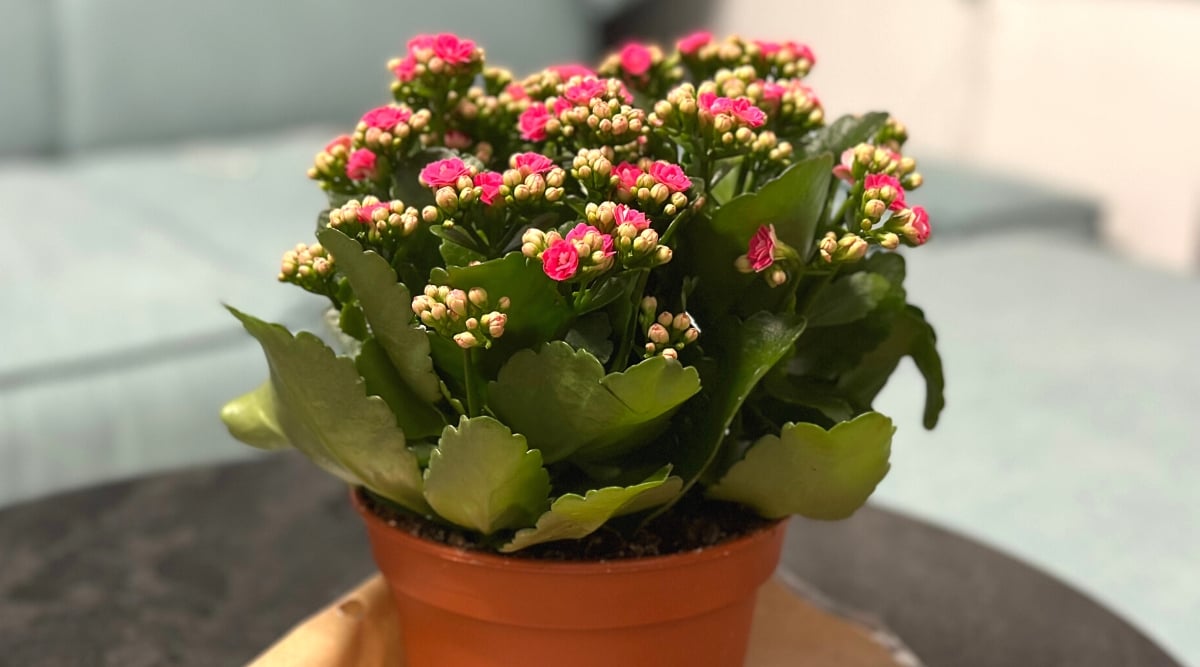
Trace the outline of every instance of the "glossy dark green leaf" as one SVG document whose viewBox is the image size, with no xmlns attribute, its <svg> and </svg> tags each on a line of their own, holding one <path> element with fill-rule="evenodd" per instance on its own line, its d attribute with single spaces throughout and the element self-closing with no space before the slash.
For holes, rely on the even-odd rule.
<svg viewBox="0 0 1200 667">
<path fill-rule="evenodd" d="M 384 258 L 372 251 L 362 251 L 360 244 L 335 229 L 328 228 L 318 233 L 318 238 L 334 257 L 337 268 L 348 278 L 373 334 L 389 357 L 396 371 L 417 397 L 431 406 L 441 399 L 438 376 L 434 371 L 427 337 L 424 332 L 414 326 L 410 294 L 406 286 L 398 282 L 394 271 Z"/>
<path fill-rule="evenodd" d="M 347 302 L 342 305 L 338 320 L 338 328 L 345 334 L 358 341 L 363 341 L 370 335 L 365 317 L 361 307 L 357 303 L 351 302 Z"/>
<path fill-rule="evenodd" d="M 446 423 L 441 412 L 418 397 L 399 375 L 377 339 L 369 337 L 363 344 L 355 362 L 356 368 L 365 381 L 368 394 L 383 398 L 396 416 L 397 423 L 410 441 L 440 435 Z"/>
<path fill-rule="evenodd" d="M 271 382 L 268 380 L 254 390 L 228 402 L 222 409 L 221 418 L 232 436 L 247 445 L 266 450 L 282 449 L 292 446 L 280 425 L 276 413 L 276 400 Z"/>
<path fill-rule="evenodd" d="M 552 503 L 550 509 L 539 517 L 535 526 L 517 531 L 512 540 L 500 548 L 501 552 L 514 552 L 536 544 L 567 539 L 579 539 L 591 534 L 614 517 L 637 512 L 660 505 L 676 497 L 682 487 L 682 479 L 669 476 L 670 466 L 661 469 L 644 482 L 630 486 L 611 486 L 587 491 L 584 495 L 571 493 L 560 496 Z"/>
<path fill-rule="evenodd" d="M 740 254 L 744 252 L 749 239 L 760 226 L 774 224 L 779 239 L 795 248 L 804 257 L 812 248 L 819 219 L 827 198 L 833 159 L 828 155 L 819 155 L 797 163 L 787 168 L 779 177 L 764 184 L 756 191 L 742 194 L 721 205 L 712 216 L 712 227 L 719 233 L 737 242 Z"/>
<path fill-rule="evenodd" d="M 602 364 L 607 363 L 613 353 L 613 345 L 612 338 L 613 332 L 608 314 L 604 312 L 594 312 L 578 319 L 567 333 L 564 339 L 571 346 L 579 350 L 585 350 L 595 356 Z"/>
<path fill-rule="evenodd" d="M 685 493 L 710 466 L 726 436 L 730 425 L 746 399 L 765 374 L 789 352 L 805 328 L 804 319 L 794 315 L 760 312 L 742 323 L 728 322 L 713 334 L 718 338 L 717 347 L 724 354 L 714 372 L 702 378 L 705 388 L 703 401 L 697 401 L 688 414 L 690 426 L 680 439 L 678 448 L 669 459 L 675 464 L 676 473 L 685 479 Z"/>
<path fill-rule="evenodd" d="M 834 520 L 846 518 L 862 506 L 888 471 L 891 440 L 895 430 L 889 418 L 873 412 L 839 424 L 829 430 L 807 423 L 785 425 L 779 436 L 769 435 L 762 437 L 749 448 L 744 459 L 733 465 L 718 483 L 708 488 L 707 495 L 712 498 L 745 504 L 766 518 L 780 518 L 795 514 L 815 519 Z"/>
<path fill-rule="evenodd" d="M 809 327 L 813 328 L 848 324 L 861 319 L 877 308 L 884 299 L 891 293 L 893 285 L 886 277 L 877 273 L 862 271 L 839 278 L 823 290 L 817 297 L 808 311 Z"/>
<path fill-rule="evenodd" d="M 619 373 L 605 374 L 603 366 L 590 352 L 574 349 L 564 341 L 553 341 L 542 346 L 538 351 L 523 350 L 512 357 L 489 388 L 489 406 L 497 416 L 541 451 L 548 464 L 575 456 L 582 460 L 600 460 L 624 454 L 650 441 L 666 427 L 671 414 L 700 389 L 699 376 L 695 369 L 662 357 L 646 360 Z"/>
<path fill-rule="evenodd" d="M 889 334 L 881 343 L 863 357 L 857 366 L 840 377 L 838 384 L 839 390 L 861 406 L 869 407 L 890 378 L 903 357 L 910 356 L 925 379 L 926 391 L 923 425 L 929 429 L 934 428 L 945 405 L 944 390 L 945 383 L 941 359 L 936 348 L 936 335 L 932 327 L 925 319 L 921 310 L 913 306 L 907 306 L 893 321 Z"/>
<path fill-rule="evenodd" d="M 839 118 L 816 134 L 814 139 L 805 146 L 805 154 L 812 155 L 828 152 L 836 158 L 844 151 L 860 143 L 869 142 L 886 123 L 889 114 L 885 112 L 870 112 L 860 116 L 846 115 Z"/>
<path fill-rule="evenodd" d="M 428 510 L 421 492 L 421 475 L 415 456 L 407 449 L 404 434 L 396 425 L 396 418 L 382 398 L 367 395 L 364 384 L 351 359 L 336 356 L 319 338 L 304 332 L 294 336 L 281 325 L 267 323 L 233 309 L 228 309 L 259 342 L 268 361 L 275 400 L 275 413 L 280 429 L 293 446 L 324 469 L 351 483 L 361 484 L 378 494 L 420 513 Z"/>
<path fill-rule="evenodd" d="M 549 501 L 550 485 L 548 471 L 543 467 L 541 452 L 529 449 L 524 438 L 491 417 L 463 418 L 457 428 L 447 425 L 436 449 L 431 453 L 429 465 L 425 472 L 425 498 L 439 516 L 459 526 L 488 535 L 500 530 L 531 526 L 544 511 Z"/>
<path fill-rule="evenodd" d="M 486 256 L 474 250 L 448 238 L 444 238 L 439 247 L 440 255 L 447 266 L 466 266 L 474 262 L 481 262 L 486 260 Z M 430 229 L 436 229 L 439 227 L 434 227 Z"/>
</svg>

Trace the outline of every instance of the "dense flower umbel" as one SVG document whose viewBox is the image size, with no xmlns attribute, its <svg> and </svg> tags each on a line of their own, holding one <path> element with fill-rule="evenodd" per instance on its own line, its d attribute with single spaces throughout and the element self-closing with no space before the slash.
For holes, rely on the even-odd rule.
<svg viewBox="0 0 1200 667">
<path fill-rule="evenodd" d="M 318 243 L 298 245 L 284 253 L 278 278 L 328 298 L 353 359 L 339 358 L 312 337 L 293 336 L 237 313 L 268 351 L 275 391 L 252 394 L 231 420 L 291 415 L 286 435 L 330 448 L 323 464 L 397 505 L 489 537 L 485 543 L 509 551 L 556 538 L 585 536 L 610 509 L 645 507 L 631 527 L 689 494 L 742 503 L 773 519 L 793 512 L 824 519 L 845 517 L 864 501 L 886 470 L 891 424 L 871 407 L 900 355 L 913 355 L 929 384 L 926 424 L 940 411 L 941 371 L 931 327 L 905 300 L 901 246 L 921 246 L 931 237 L 930 215 L 918 202 L 922 177 L 905 148 L 909 132 L 898 120 L 879 113 L 828 120 L 818 93 L 804 80 L 817 59 L 802 42 L 719 38 L 704 31 L 681 37 L 672 49 L 631 41 L 607 56 L 596 70 L 568 62 L 522 77 L 486 63 L 481 46 L 455 34 L 418 35 L 392 63 L 392 101 L 372 108 L 318 152 L 308 173 L 329 196 L 329 204 L 318 217 Z M 278 445 L 278 424 L 236 422 L 230 428 L 249 443 Z M 315 423 L 329 433 L 305 433 Z"/>
</svg>

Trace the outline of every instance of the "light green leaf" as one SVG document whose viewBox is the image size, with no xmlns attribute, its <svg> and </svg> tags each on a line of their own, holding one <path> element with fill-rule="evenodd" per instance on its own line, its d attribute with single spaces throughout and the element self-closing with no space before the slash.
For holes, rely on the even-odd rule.
<svg viewBox="0 0 1200 667">
<path fill-rule="evenodd" d="M 516 353 L 503 368 L 489 390 L 489 406 L 498 417 L 528 438 L 532 446 L 542 451 L 547 464 L 575 456 L 582 460 L 600 460 L 624 454 L 650 441 L 666 427 L 671 413 L 700 389 L 699 374 L 695 369 L 663 357 L 646 360 L 622 372 L 605 375 L 603 366 L 590 352 L 574 349 L 564 341 L 553 341 L 542 346 L 538 351 L 526 350 Z"/>
<path fill-rule="evenodd" d="M 221 418 L 232 436 L 245 444 L 262 449 L 270 450 L 286 448 L 292 446 L 279 424 L 275 408 L 275 395 L 269 379 L 255 389 L 227 403 L 221 410 Z"/>
<path fill-rule="evenodd" d="M 378 494 L 418 512 L 428 511 L 421 494 L 421 477 L 415 456 L 407 449 L 404 434 L 396 425 L 396 418 L 383 400 L 366 394 L 364 384 L 351 360 L 337 356 L 318 338 L 303 331 L 294 337 L 285 327 L 265 322 L 229 307 L 231 312 L 260 343 L 268 360 L 275 399 L 275 411 L 280 429 L 292 444 L 322 468 L 351 483 L 361 484 Z"/>
<path fill-rule="evenodd" d="M 399 375 L 376 338 L 368 338 L 363 344 L 355 362 L 356 368 L 365 381 L 368 394 L 383 398 L 396 416 L 398 425 L 403 429 L 406 439 L 413 440 L 438 436 L 447 423 L 442 413 L 417 397 Z"/>
<path fill-rule="evenodd" d="M 891 439 L 895 430 L 890 419 L 873 411 L 839 424 L 827 431 L 815 425 L 803 423 L 785 425 L 780 436 L 768 435 L 761 438 L 749 449 L 744 459 L 733 465 L 720 481 L 707 490 L 708 497 L 745 504 L 767 518 L 779 518 L 796 514 L 815 519 L 834 520 L 848 517 L 861 507 L 888 471 Z"/>
<path fill-rule="evenodd" d="M 462 417 L 458 427 L 446 426 L 437 448 L 432 452 L 425 476 L 425 498 L 439 516 L 459 526 L 489 535 L 498 530 L 529 526 L 545 510 L 550 490 L 549 474 L 543 466 L 540 451 L 528 449 L 525 437 L 513 433 L 508 427 L 492 418 L 484 416 L 472 418 Z"/>
<path fill-rule="evenodd" d="M 548 511 L 541 515 L 534 527 L 517 531 L 512 540 L 500 548 L 501 552 L 514 552 L 536 544 L 565 539 L 579 539 L 592 533 L 613 517 L 630 514 L 662 504 L 675 497 L 682 487 L 682 480 L 677 477 L 669 477 L 670 467 L 666 466 L 642 483 L 626 487 L 614 486 L 590 490 L 583 496 L 572 493 L 563 495 L 555 500 Z"/>
<path fill-rule="evenodd" d="M 718 339 L 717 348 L 723 351 L 720 366 L 713 371 L 714 377 L 704 377 L 705 400 L 695 402 L 688 415 L 694 425 L 679 439 L 678 450 L 668 458 L 675 463 L 677 472 L 685 481 L 684 493 L 690 489 L 710 466 L 727 435 L 731 424 L 746 399 L 764 375 L 788 353 L 805 328 L 805 320 L 795 315 L 761 312 L 739 324 L 736 320 L 727 323 L 715 333 Z"/>
<path fill-rule="evenodd" d="M 399 375 L 417 397 L 431 406 L 441 399 L 438 377 L 434 371 L 429 352 L 429 344 L 424 332 L 412 326 L 411 296 L 406 286 L 398 282 L 395 272 L 383 257 L 372 251 L 364 252 L 358 242 L 335 229 L 328 228 L 318 232 L 318 239 L 334 257 L 337 269 L 347 276 L 373 334 L 379 341 Z"/>
</svg>

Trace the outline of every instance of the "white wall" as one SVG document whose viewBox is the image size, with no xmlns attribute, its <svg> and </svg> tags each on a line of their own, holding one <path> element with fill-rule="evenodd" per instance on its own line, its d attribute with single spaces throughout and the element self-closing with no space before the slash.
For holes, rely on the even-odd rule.
<svg viewBox="0 0 1200 667">
<path fill-rule="evenodd" d="M 914 152 L 1007 171 L 1091 196 L 1101 203 L 1105 234 L 1113 245 L 1132 256 L 1177 269 L 1194 268 L 1200 260 L 1200 38 L 1200 3 L 1180 0 L 869 0 L 842 1 L 726 0 L 717 12 L 714 30 L 767 38 L 798 38 L 812 44 L 819 61 L 811 81 L 832 114 L 885 106 L 909 126 Z"/>
</svg>

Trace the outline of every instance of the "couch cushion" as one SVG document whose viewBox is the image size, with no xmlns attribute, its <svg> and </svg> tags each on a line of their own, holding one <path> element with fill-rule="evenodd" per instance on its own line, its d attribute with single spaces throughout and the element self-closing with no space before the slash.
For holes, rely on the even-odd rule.
<svg viewBox="0 0 1200 667">
<path fill-rule="evenodd" d="M 8 0 L 0 5 L 0 80 L 3 84 L 3 91 L 0 95 L 0 155 L 43 152 L 51 148 L 57 108 L 53 98 L 54 88 L 52 55 L 54 46 L 51 24 L 52 3 L 45 0 Z"/>
<path fill-rule="evenodd" d="M 419 31 L 452 30 L 480 41 L 495 62 L 522 71 L 560 60 L 588 58 L 594 41 L 582 7 L 576 2 L 532 0 L 519 6 L 486 1 L 410 3 L 388 0 L 246 2 L 242 0 L 212 0 L 196 3 L 163 3 L 140 0 L 60 0 L 62 90 L 67 144 L 73 148 L 268 129 L 304 122 L 352 123 L 363 110 L 387 100 L 391 77 L 385 66 L 388 59 L 402 53 L 407 38 Z"/>
</svg>

